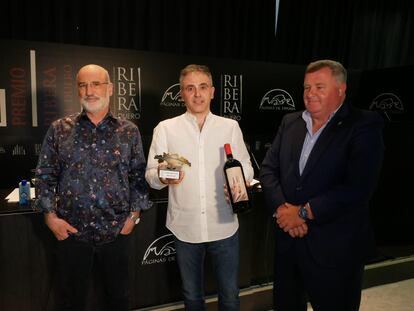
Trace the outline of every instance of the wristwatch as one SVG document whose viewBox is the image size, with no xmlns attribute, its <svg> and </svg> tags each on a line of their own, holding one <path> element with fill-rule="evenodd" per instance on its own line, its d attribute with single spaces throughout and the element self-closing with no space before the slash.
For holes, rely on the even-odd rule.
<svg viewBox="0 0 414 311">
<path fill-rule="evenodd" d="M 301 218 L 305 221 L 309 220 L 308 212 L 305 206 L 306 205 L 301 205 L 298 212 L 300 218 Z"/>
<path fill-rule="evenodd" d="M 139 215 L 132 214 L 131 213 L 130 218 L 135 224 L 136 226 L 140 221 L 140 219 Z"/>
</svg>

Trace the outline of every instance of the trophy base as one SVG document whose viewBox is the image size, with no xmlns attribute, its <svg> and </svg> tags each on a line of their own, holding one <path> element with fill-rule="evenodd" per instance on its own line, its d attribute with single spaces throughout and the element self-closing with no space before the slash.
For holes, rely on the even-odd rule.
<svg viewBox="0 0 414 311">
<path fill-rule="evenodd" d="M 177 181 L 180 177 L 180 171 L 176 170 L 160 169 L 159 172 L 159 176 L 160 178 L 171 179 L 177 179 Z"/>
</svg>

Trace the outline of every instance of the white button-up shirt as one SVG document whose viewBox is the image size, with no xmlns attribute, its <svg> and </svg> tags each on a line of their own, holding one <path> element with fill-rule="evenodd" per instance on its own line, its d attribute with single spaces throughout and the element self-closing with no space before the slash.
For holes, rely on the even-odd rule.
<svg viewBox="0 0 414 311">
<path fill-rule="evenodd" d="M 184 178 L 180 184 L 170 185 L 166 226 L 179 240 L 192 243 L 199 243 L 219 240 L 232 236 L 238 229 L 238 217 L 233 213 L 230 205 L 226 203 L 223 186 L 225 182 L 223 168 L 226 158 L 224 150 L 224 143 L 231 143 L 233 157 L 241 162 L 246 179 L 250 182 L 253 177 L 253 170 L 240 127 L 236 121 L 214 115 L 210 111 L 200 132 L 195 116 L 187 112 L 180 116 L 160 122 L 154 130 L 152 142 L 148 157 L 146 175 L 146 179 L 152 188 L 159 189 L 167 186 L 159 181 L 157 169 L 159 163 L 153 156 L 165 153 L 176 153 L 190 161 L 192 167 L 182 166 L 185 173 Z"/>
</svg>

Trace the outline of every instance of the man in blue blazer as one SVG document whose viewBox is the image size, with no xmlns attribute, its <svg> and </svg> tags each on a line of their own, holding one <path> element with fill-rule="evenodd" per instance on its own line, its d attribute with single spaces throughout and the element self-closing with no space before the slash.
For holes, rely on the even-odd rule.
<svg viewBox="0 0 414 311">
<path fill-rule="evenodd" d="M 268 209 L 275 219 L 276 229 L 276 241 L 274 298 L 275 310 L 302 311 L 307 309 L 306 303 L 308 298 L 315 311 L 359 310 L 362 278 L 365 260 L 373 251 L 374 241 L 369 219 L 369 200 L 376 186 L 382 164 L 384 147 L 382 135 L 383 119 L 378 113 L 356 109 L 345 102 L 347 72 L 340 63 L 330 60 L 321 60 L 309 64 L 305 72 L 303 96 L 306 110 L 288 114 L 283 118 L 276 136 L 262 163 L 260 178 Z"/>
</svg>

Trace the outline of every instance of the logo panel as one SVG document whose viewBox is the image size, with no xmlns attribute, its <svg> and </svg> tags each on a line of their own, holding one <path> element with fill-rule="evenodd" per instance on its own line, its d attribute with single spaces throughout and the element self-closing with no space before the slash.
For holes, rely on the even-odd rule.
<svg viewBox="0 0 414 311">
<path fill-rule="evenodd" d="M 242 117 L 242 82 L 242 75 L 233 75 L 223 74 L 221 77 L 221 115 L 225 117 L 240 121 Z"/>
<path fill-rule="evenodd" d="M 141 73 L 140 68 L 130 67 L 113 67 L 113 74 L 114 94 L 114 100 L 113 104 L 115 113 L 116 116 L 130 120 L 139 120 L 141 117 Z"/>
<path fill-rule="evenodd" d="M 158 264 L 173 261 L 175 261 L 175 252 L 176 254 L 174 243 L 173 234 L 166 234 L 154 240 L 148 247 L 145 252 L 142 260 L 140 265 L 147 265 Z"/>
<path fill-rule="evenodd" d="M 294 111 L 296 110 L 293 98 L 288 92 L 282 89 L 272 89 L 265 94 L 262 99 L 259 108 L 261 110 L 266 110 L 287 111 Z"/>
</svg>

